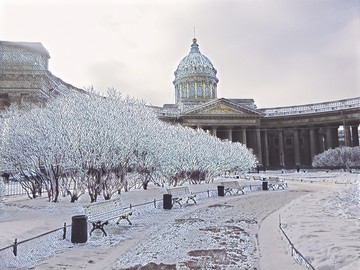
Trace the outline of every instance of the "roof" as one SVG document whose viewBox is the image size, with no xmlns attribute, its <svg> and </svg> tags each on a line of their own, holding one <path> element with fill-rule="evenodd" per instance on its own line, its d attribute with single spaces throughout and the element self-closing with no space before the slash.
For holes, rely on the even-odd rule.
<svg viewBox="0 0 360 270">
<path fill-rule="evenodd" d="M 34 52 L 39 53 L 44 56 L 48 58 L 50 58 L 49 52 L 48 52 L 42 44 L 43 43 L 37 42 L 22 42 L 4 41 L 0 41 L 0 45 L 5 46 L 9 46 L 23 48 Z"/>
<path fill-rule="evenodd" d="M 217 113 L 217 110 L 221 114 L 229 114 L 233 113 L 238 114 L 239 112 L 243 112 L 247 114 L 247 115 L 260 116 L 260 117 L 265 115 L 264 113 L 256 109 L 246 106 L 242 104 L 236 103 L 228 99 L 224 98 L 220 98 L 208 102 L 183 112 L 182 116 L 188 115 L 192 115 L 202 113 L 208 114 L 209 112 L 207 111 L 212 110 L 212 113 Z M 216 108 L 219 107 L 219 110 Z"/>
<path fill-rule="evenodd" d="M 219 81 L 216 75 L 217 72 L 210 60 L 206 56 L 200 53 L 199 46 L 197 43 L 197 41 L 194 37 L 189 54 L 182 59 L 174 73 L 175 77 L 174 84 L 183 79 L 186 79 L 194 77 L 201 77 L 212 78 L 216 83 Z"/>
</svg>

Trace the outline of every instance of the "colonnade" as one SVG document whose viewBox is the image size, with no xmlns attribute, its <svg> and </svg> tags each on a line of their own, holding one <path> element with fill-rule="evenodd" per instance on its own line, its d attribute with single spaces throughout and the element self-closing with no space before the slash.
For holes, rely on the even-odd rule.
<svg viewBox="0 0 360 270">
<path fill-rule="evenodd" d="M 341 145 L 350 146 L 359 146 L 359 137 L 358 132 L 359 125 L 346 125 L 343 129 L 343 133 L 339 131 L 339 125 L 323 126 L 291 127 L 286 128 L 270 127 L 269 128 L 233 126 L 222 126 L 197 126 L 197 128 L 201 128 L 205 130 L 209 130 L 214 136 L 234 142 L 240 142 L 253 149 L 254 153 L 257 157 L 259 164 L 268 167 L 287 167 L 310 166 L 314 156 L 328 149 L 335 148 Z"/>
</svg>

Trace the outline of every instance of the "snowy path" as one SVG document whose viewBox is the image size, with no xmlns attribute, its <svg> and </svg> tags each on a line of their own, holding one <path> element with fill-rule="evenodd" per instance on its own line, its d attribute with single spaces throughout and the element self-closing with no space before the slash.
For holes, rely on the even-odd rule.
<svg viewBox="0 0 360 270">
<path fill-rule="evenodd" d="M 138 269 L 133 267 L 154 263 L 158 264 L 163 263 L 168 265 L 169 269 L 188 269 L 205 269 L 209 268 L 218 269 L 259 269 L 259 250 L 257 240 L 257 235 L 259 228 L 259 222 L 271 213 L 303 194 L 302 192 L 276 191 L 278 192 L 255 192 L 244 196 L 218 197 L 203 200 L 197 205 L 189 205 L 183 209 L 159 210 L 153 215 L 139 216 L 133 219 L 134 226 L 130 227 L 125 225 L 121 227 L 112 226 L 109 232 L 123 234 L 124 238 L 119 243 L 114 245 L 98 242 L 97 247 L 93 246 L 96 241 L 102 241 L 100 236 L 93 236 L 87 244 L 77 246 L 32 268 L 37 270 L 56 269 Z M 277 257 L 279 252 L 284 254 L 284 250 L 274 250 L 272 245 L 260 238 L 260 249 L 270 250 L 269 256 Z M 273 224 L 273 220 L 264 219 L 264 230 L 269 232 L 276 237 L 278 230 Z M 280 238 L 276 245 L 282 245 Z M 290 256 L 286 261 L 291 261 Z"/>
<path fill-rule="evenodd" d="M 260 251 L 260 269 L 263 270 L 286 269 L 297 270 L 304 270 L 305 268 L 294 261 L 289 252 L 288 247 L 286 243 L 282 238 L 281 234 L 279 230 L 279 215 L 280 211 L 278 210 L 272 213 L 261 222 L 260 227 L 259 233 Z"/>
</svg>

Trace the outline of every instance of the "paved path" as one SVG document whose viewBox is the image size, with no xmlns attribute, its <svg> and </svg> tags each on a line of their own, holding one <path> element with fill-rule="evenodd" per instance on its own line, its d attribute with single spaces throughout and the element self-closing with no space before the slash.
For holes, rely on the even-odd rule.
<svg viewBox="0 0 360 270">
<path fill-rule="evenodd" d="M 259 264 L 261 270 L 291 269 L 292 270 L 303 270 L 307 268 L 300 265 L 295 262 L 291 256 L 285 240 L 282 237 L 281 233 L 279 229 L 279 214 L 281 210 L 277 210 L 268 216 L 261 222 L 259 232 L 260 254 L 260 260 Z"/>
</svg>

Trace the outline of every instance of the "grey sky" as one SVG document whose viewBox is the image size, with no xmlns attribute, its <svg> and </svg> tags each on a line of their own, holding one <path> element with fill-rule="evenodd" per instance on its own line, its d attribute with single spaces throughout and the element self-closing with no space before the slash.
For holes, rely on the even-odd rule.
<svg viewBox="0 0 360 270">
<path fill-rule="evenodd" d="M 92 86 L 99 91 L 106 92 L 107 87 L 114 87 L 125 94 L 144 99 L 155 106 L 174 102 L 173 74 L 182 58 L 189 52 L 195 26 L 200 51 L 210 59 L 218 72 L 218 97 L 239 98 L 253 98 L 258 107 L 271 107 L 312 103 L 360 96 L 360 0 L 206 0 L 160 1 L 138 0 L 103 0 L 99 1 L 79 0 L 0 0 L 0 40 L 42 42 L 51 55 L 50 70 L 65 81 L 81 88 Z"/>
</svg>

